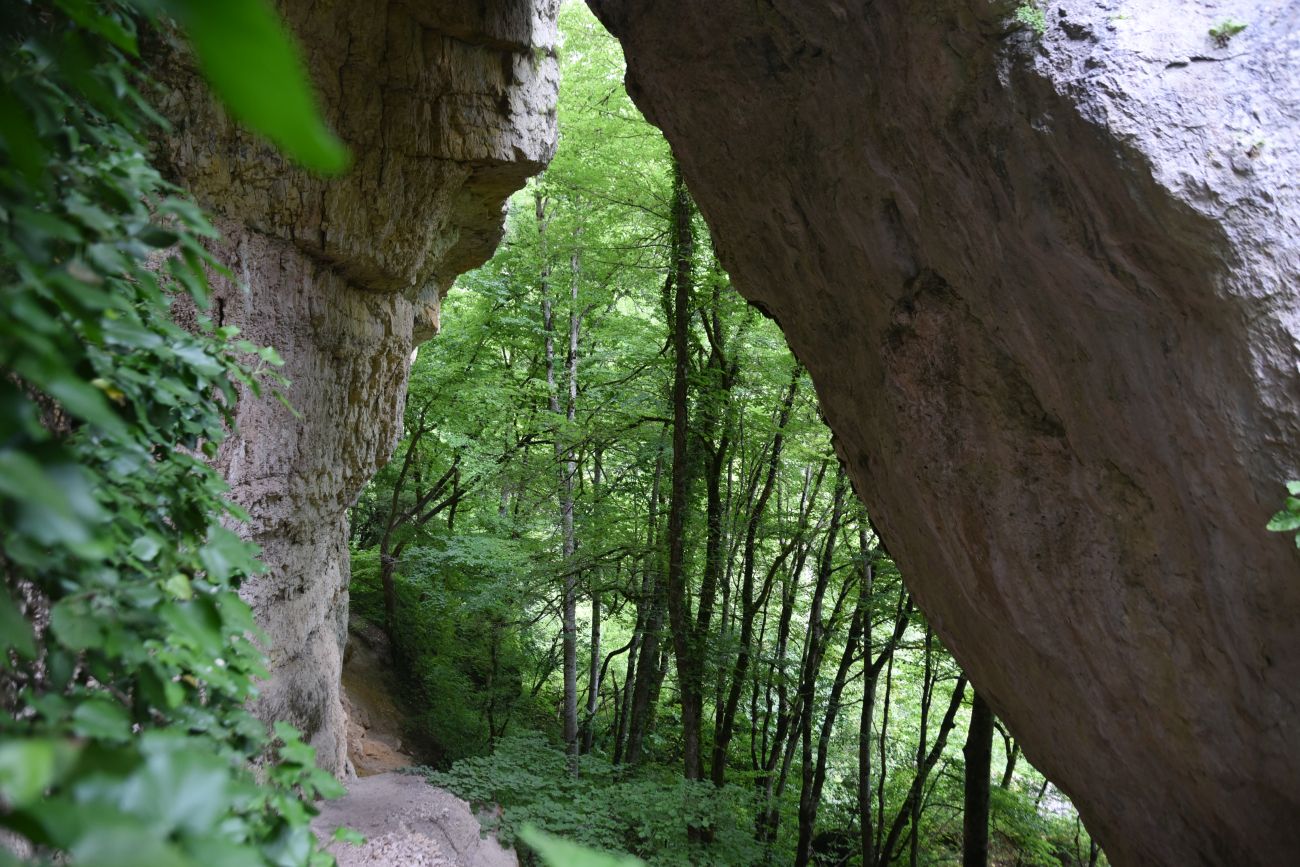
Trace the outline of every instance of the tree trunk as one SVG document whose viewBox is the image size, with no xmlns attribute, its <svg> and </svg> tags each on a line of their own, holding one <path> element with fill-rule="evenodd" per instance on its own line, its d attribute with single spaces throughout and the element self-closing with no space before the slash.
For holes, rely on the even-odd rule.
<svg viewBox="0 0 1300 867">
<path fill-rule="evenodd" d="M 1004 735 L 1004 742 L 1006 746 L 1006 763 L 998 786 L 1003 789 L 1008 789 L 1012 782 L 1020 750 L 1019 742 L 1008 735 Z"/>
<path fill-rule="evenodd" d="M 540 253 L 542 263 L 540 283 L 545 341 L 545 358 L 549 410 L 556 419 L 554 441 L 555 460 L 557 464 L 562 544 L 562 560 L 564 572 L 561 611 L 563 643 L 563 668 L 562 733 L 573 774 L 577 774 L 578 736 L 576 591 L 577 582 L 575 552 L 573 483 L 576 470 L 574 450 L 565 442 L 569 433 L 560 419 L 573 422 L 576 399 L 576 309 L 571 312 L 569 342 L 569 397 L 567 411 L 561 407 L 557 382 L 554 311 L 549 290 L 550 268 L 545 234 L 550 220 L 546 212 L 547 200 L 539 195 L 535 201 Z M 575 272 L 572 287 L 573 295 L 577 292 L 577 253 L 575 248 L 572 261 Z"/>
<path fill-rule="evenodd" d="M 988 861 L 991 756 L 993 733 L 993 716 L 992 711 L 979 692 L 973 694 L 972 708 L 967 740 L 963 748 L 965 763 L 963 828 L 963 867 L 987 867 Z"/>
<path fill-rule="evenodd" d="M 687 507 L 688 457 L 687 452 L 689 336 L 693 282 L 693 240 L 689 199 L 679 167 L 675 167 L 673 205 L 674 218 L 673 247 L 675 266 L 673 317 L 674 381 L 672 395 L 673 421 L 673 444 L 668 526 L 667 602 L 682 708 L 684 771 L 687 780 L 699 780 L 702 776 L 701 748 L 702 708 L 702 672 L 698 664 L 700 659 L 690 615 L 685 570 L 685 531 Z"/>
<path fill-rule="evenodd" d="M 921 788 L 924 784 L 923 776 L 925 769 L 926 745 L 929 711 L 933 701 L 933 692 L 935 685 L 935 677 L 933 673 L 933 631 L 928 622 L 925 635 L 924 658 L 923 689 L 920 717 L 919 736 L 916 755 L 915 779 L 921 781 Z M 919 823 L 922 811 L 922 799 L 918 795 L 909 799 L 911 809 L 908 847 L 909 851 L 909 867 L 917 867 L 919 851 Z"/>
<path fill-rule="evenodd" d="M 590 659 L 589 666 L 588 691 L 582 750 L 584 754 L 591 752 L 594 740 L 595 719 L 599 704 L 601 636 L 601 599 L 599 591 L 592 591 L 591 596 Z"/>
<path fill-rule="evenodd" d="M 874 865 L 879 837 L 875 825 L 883 825 L 883 821 L 884 729 L 888 720 L 887 707 L 889 696 L 889 686 L 886 691 L 886 711 L 880 736 L 882 754 L 881 763 L 881 805 L 874 820 L 872 806 L 872 768 L 873 758 L 871 733 L 878 680 L 882 669 L 888 664 L 892 670 L 893 655 L 907 627 L 913 605 L 900 585 L 894 628 L 874 660 L 870 659 L 871 638 L 870 599 L 874 595 L 875 571 L 867 550 L 865 531 L 860 528 L 859 541 L 865 565 L 862 592 L 866 598 L 861 604 L 867 615 L 864 626 L 864 693 L 859 726 L 859 769 L 858 794 L 861 817 L 861 835 L 862 865 Z"/>
<path fill-rule="evenodd" d="M 860 576 L 858 599 L 852 616 L 844 650 L 837 669 L 819 731 L 814 768 L 810 768 L 805 764 L 799 806 L 799 833 L 796 850 L 795 867 L 806 867 L 811 858 L 817 815 L 826 776 L 831 738 L 851 666 L 856 662 L 864 628 L 864 621 L 869 620 L 870 610 L 863 604 L 868 598 L 863 594 L 861 584 L 865 582 L 865 576 Z"/>
<path fill-rule="evenodd" d="M 917 770 L 904 803 L 893 821 L 887 838 L 877 851 L 879 865 L 887 864 L 892 860 L 894 851 L 905 827 L 915 827 L 919 824 L 924 786 L 930 772 L 942 753 L 956 718 L 966 688 L 966 676 L 962 673 L 958 678 L 946 713 L 939 727 L 935 741 L 928 753 L 921 756 Z"/>
<path fill-rule="evenodd" d="M 649 506 L 644 580 L 641 604 L 647 607 L 635 672 L 627 731 L 625 758 L 626 764 L 635 765 L 640 761 L 645 737 L 647 733 L 655 696 L 660 642 L 667 602 L 665 582 L 660 570 L 660 541 L 658 535 L 658 515 L 664 459 L 661 433 L 661 447 L 657 452 Z"/>
<path fill-rule="evenodd" d="M 766 475 L 762 487 L 748 516 L 742 557 L 740 602 L 741 608 L 739 645 L 724 706 L 715 723 L 715 735 L 711 766 L 711 777 L 715 785 L 722 786 L 725 781 L 727 751 L 733 735 L 736 716 L 750 660 L 754 621 L 758 604 L 754 591 L 754 577 L 758 526 L 775 486 L 780 464 L 785 428 L 788 423 L 798 386 L 799 370 L 797 365 L 778 413 L 777 428 L 771 445 Z"/>
<path fill-rule="evenodd" d="M 882 723 L 877 742 L 879 751 L 879 772 L 877 776 L 876 806 L 878 819 L 875 835 L 875 851 L 878 864 L 885 864 L 885 858 L 882 852 L 885 832 L 885 787 L 888 770 L 887 761 L 887 742 L 892 695 L 894 655 L 891 651 L 888 657 L 885 675 L 885 691 L 882 709 Z"/>
</svg>

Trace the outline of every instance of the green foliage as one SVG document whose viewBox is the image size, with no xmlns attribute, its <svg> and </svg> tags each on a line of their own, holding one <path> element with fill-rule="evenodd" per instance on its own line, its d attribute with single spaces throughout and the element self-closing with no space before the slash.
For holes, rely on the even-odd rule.
<svg viewBox="0 0 1300 867">
<path fill-rule="evenodd" d="M 544 718 L 544 711 L 533 707 L 523 691 L 523 673 L 530 665 L 517 630 L 511 625 L 510 594 L 500 580 L 500 569 L 510 562 L 508 543 L 488 537 L 458 538 L 445 546 L 410 549 L 395 578 L 399 603 L 394 642 L 403 704 L 409 714 L 409 738 L 436 766 L 448 766 L 457 759 L 489 751 L 493 740 L 512 721 L 535 723 Z M 383 601 L 380 589 L 378 557 L 372 552 L 356 552 L 353 557 L 351 593 L 352 618 L 379 628 L 383 623 Z"/>
<path fill-rule="evenodd" d="M 620 857 L 597 851 L 545 833 L 530 825 L 519 830 L 519 839 L 536 852 L 548 867 L 636 867 L 645 863 L 633 857 Z"/>
<path fill-rule="evenodd" d="M 710 782 L 685 782 L 675 768 L 647 765 L 630 774 L 597 756 L 582 756 L 578 778 L 570 775 L 565 754 L 536 732 L 526 732 L 504 738 L 490 756 L 465 759 L 455 764 L 450 771 L 429 773 L 430 782 L 453 792 L 477 806 L 500 806 L 494 828 L 504 843 L 512 844 L 528 826 L 605 853 L 634 855 L 652 864 L 712 863 L 733 865 L 756 864 L 762 860 L 762 847 L 752 838 L 753 796 L 747 787 L 730 785 L 718 790 Z M 687 841 L 687 826 L 711 829 L 715 836 L 706 854 Z"/>
<path fill-rule="evenodd" d="M 1045 11 L 1041 4 L 1045 0 L 1029 0 L 1016 8 L 1013 14 L 1013 20 L 1019 24 L 1029 28 L 1038 36 L 1045 35 L 1047 24 Z"/>
<path fill-rule="evenodd" d="M 1234 37 L 1246 29 L 1248 25 L 1229 19 L 1225 19 L 1209 29 L 1208 33 L 1218 47 L 1226 47 Z"/>
<path fill-rule="evenodd" d="M 1270 520 L 1267 525 L 1267 530 L 1275 532 L 1285 532 L 1300 531 L 1300 481 L 1293 481 L 1286 482 L 1288 494 L 1284 501 L 1283 506 Z M 1300 548 L 1300 532 L 1297 532 L 1295 537 L 1296 545 Z"/>
<path fill-rule="evenodd" d="M 207 319 L 208 272 L 225 273 L 202 246 L 215 233 L 200 211 L 150 165 L 146 135 L 158 119 L 138 89 L 144 78 L 134 66 L 137 22 L 118 4 L 71 0 L 34 4 L 2 0 L 5 30 L 0 68 L 0 434 L 0 652 L 0 826 L 29 841 L 42 861 L 70 858 L 79 865 L 317 864 L 324 861 L 307 826 L 312 798 L 340 793 L 337 782 L 314 767 L 314 752 L 290 726 L 277 726 L 273 737 L 243 708 L 265 671 L 251 612 L 234 591 L 240 579 L 261 569 L 255 550 L 228 528 L 245 516 L 225 499 L 226 485 L 207 463 L 230 426 L 239 391 L 258 396 L 279 358 Z M 243 33 L 231 34 L 223 51 L 243 58 Z M 263 27 L 251 30 L 256 50 L 272 51 Z M 211 40 L 205 30 L 204 13 L 193 19 L 196 41 Z M 285 69 L 267 56 L 249 69 Z M 176 324 L 176 310 L 193 322 L 188 329 Z M 300 141 L 300 157 L 316 159 Z M 174 3 L 176 11 L 205 4 Z"/>
</svg>

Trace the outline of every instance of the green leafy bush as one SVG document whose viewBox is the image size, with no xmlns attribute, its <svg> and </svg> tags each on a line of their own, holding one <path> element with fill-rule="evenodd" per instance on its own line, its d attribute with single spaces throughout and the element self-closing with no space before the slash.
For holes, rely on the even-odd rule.
<svg viewBox="0 0 1300 867">
<path fill-rule="evenodd" d="M 1300 481 L 1287 481 L 1288 496 L 1284 500 L 1283 507 L 1271 519 L 1267 525 L 1267 530 L 1275 532 L 1285 532 L 1300 531 Z M 1300 548 L 1300 532 L 1297 532 L 1295 538 L 1296 545 Z"/>
<path fill-rule="evenodd" d="M 501 739 L 492 755 L 461 760 L 447 772 L 429 772 L 429 780 L 480 807 L 501 806 L 492 824 L 504 843 L 513 844 L 525 825 L 585 846 L 611 853 L 636 855 L 651 864 L 703 863 L 687 840 L 687 827 L 711 829 L 714 837 L 707 850 L 707 863 L 737 865 L 761 862 L 764 850 L 753 838 L 754 799 L 748 787 L 729 785 L 719 789 L 709 782 L 687 782 L 676 767 L 649 765 L 634 770 L 616 767 L 599 756 L 581 756 L 578 777 L 571 776 L 564 753 L 536 732 L 526 732 Z"/>
<path fill-rule="evenodd" d="M 434 766 L 447 767 L 459 759 L 490 751 L 493 741 L 514 724 L 545 724 L 545 710 L 537 707 L 524 690 L 525 647 L 508 606 L 509 598 L 494 577 L 513 560 L 503 541 L 466 535 L 444 544 L 408 549 L 394 579 L 398 601 L 394 640 L 403 703 L 409 715 L 408 738 Z M 384 614 L 377 552 L 357 550 L 352 557 L 351 608 L 353 618 L 382 629 Z"/>
<path fill-rule="evenodd" d="M 1012 18 L 1018 23 L 1033 30 L 1036 35 L 1041 36 L 1046 32 L 1047 23 L 1045 11 L 1039 4 L 1039 0 L 1030 0 L 1030 2 L 1023 3 L 1016 8 Z"/>
<path fill-rule="evenodd" d="M 243 708 L 265 670 L 251 613 L 234 591 L 239 579 L 261 569 L 254 550 L 229 528 L 246 517 L 226 500 L 223 479 L 206 463 L 231 425 L 239 388 L 256 396 L 278 362 L 275 352 L 240 341 L 235 328 L 215 328 L 206 316 L 209 271 L 224 273 L 202 244 L 216 234 L 199 210 L 151 167 L 147 131 L 161 122 L 142 94 L 151 86 L 135 65 L 137 21 L 120 5 L 77 0 L 33 3 L 1 0 L 6 29 L 0 65 L 0 578 L 0 821 L 37 861 L 94 865 L 325 864 L 307 826 L 309 798 L 340 792 L 337 782 L 314 767 L 314 751 L 287 725 L 271 734 Z M 173 305 L 199 311 L 191 329 L 175 324 Z"/>
</svg>

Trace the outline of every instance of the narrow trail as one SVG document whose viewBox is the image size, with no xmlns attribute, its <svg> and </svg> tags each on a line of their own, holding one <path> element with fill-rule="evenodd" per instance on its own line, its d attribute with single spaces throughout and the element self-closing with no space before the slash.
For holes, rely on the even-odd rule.
<svg viewBox="0 0 1300 867">
<path fill-rule="evenodd" d="M 395 698 L 395 687 L 387 640 L 379 628 L 354 624 L 351 630 L 342 674 L 343 702 L 348 721 L 347 728 L 348 758 L 359 778 L 398 770 L 420 763 L 402 741 L 404 715 Z"/>
<path fill-rule="evenodd" d="M 481 836 L 480 825 L 468 804 L 450 793 L 429 785 L 421 776 L 396 773 L 400 769 L 417 763 L 401 741 L 402 712 L 394 699 L 385 642 L 377 632 L 367 630 L 351 633 L 343 673 L 344 703 L 348 716 L 348 757 L 357 775 L 347 783 L 348 795 L 323 804 L 311 827 L 328 844 L 336 828 L 345 825 L 367 838 L 362 846 L 337 841 L 328 845 L 341 867 L 518 867 L 515 853 L 502 847 L 494 837 Z"/>
<path fill-rule="evenodd" d="M 518 862 L 514 853 L 502 847 L 494 837 L 481 837 L 479 823 L 466 802 L 443 790 L 430 786 L 422 777 L 397 773 L 386 773 L 357 779 L 349 784 L 349 792 L 344 798 L 323 804 L 321 813 L 313 822 L 313 828 L 323 840 L 328 840 L 337 826 L 344 825 L 361 833 L 367 839 L 363 846 L 337 842 L 328 846 L 341 867 L 517 867 Z"/>
</svg>

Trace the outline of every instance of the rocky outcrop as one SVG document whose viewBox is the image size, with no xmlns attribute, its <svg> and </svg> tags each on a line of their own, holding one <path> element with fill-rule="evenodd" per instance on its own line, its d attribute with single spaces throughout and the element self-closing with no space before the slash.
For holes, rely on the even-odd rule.
<svg viewBox="0 0 1300 867">
<path fill-rule="evenodd" d="M 351 781 L 348 793 L 341 799 L 320 804 L 321 813 L 311 822 L 314 830 L 341 867 L 517 867 L 518 861 L 514 853 L 503 848 L 495 837 L 483 835 L 479 821 L 465 801 L 430 785 L 419 776 L 388 773 Z M 336 828 L 343 826 L 358 832 L 365 838 L 365 843 L 330 842 Z"/>
<path fill-rule="evenodd" d="M 1155 0 L 1037 0 L 1047 22 L 1042 37 L 1010 23 L 1014 4 L 935 0 L 809 3 L 804 0 L 592 0 L 627 50 L 632 95 L 670 140 L 739 289 L 778 320 L 811 375 L 856 485 L 940 634 L 1036 762 L 1071 795 L 1117 865 L 1288 864 L 1300 849 L 1300 563 L 1291 539 L 1263 531 L 1299 461 L 1300 239 L 1300 4 Z M 1249 26 L 1222 46 L 1207 31 L 1226 17 Z"/>
<path fill-rule="evenodd" d="M 301 41 L 328 119 L 353 151 L 354 168 L 339 180 L 314 177 L 289 165 L 275 150 L 226 118 L 178 50 L 165 55 L 158 73 L 172 88 L 162 108 L 175 125 L 161 155 L 175 176 L 215 216 L 222 236 L 214 251 L 236 280 L 217 279 L 213 315 L 221 324 L 236 325 L 256 344 L 274 346 L 284 359 L 291 411 L 270 397 L 240 399 L 237 431 L 223 446 L 218 459 L 270 571 L 243 588 L 270 640 L 270 678 L 256 707 L 262 717 L 298 724 L 316 748 L 322 766 L 342 774 L 348 765 L 339 675 L 347 626 L 347 509 L 371 475 L 386 461 L 398 438 L 412 347 L 437 326 L 439 299 L 456 275 L 486 260 L 500 237 L 504 200 L 547 162 L 555 145 L 556 68 L 553 49 L 556 0 L 488 0 L 473 4 L 386 0 L 345 3 L 281 0 L 279 8 Z"/>
</svg>

